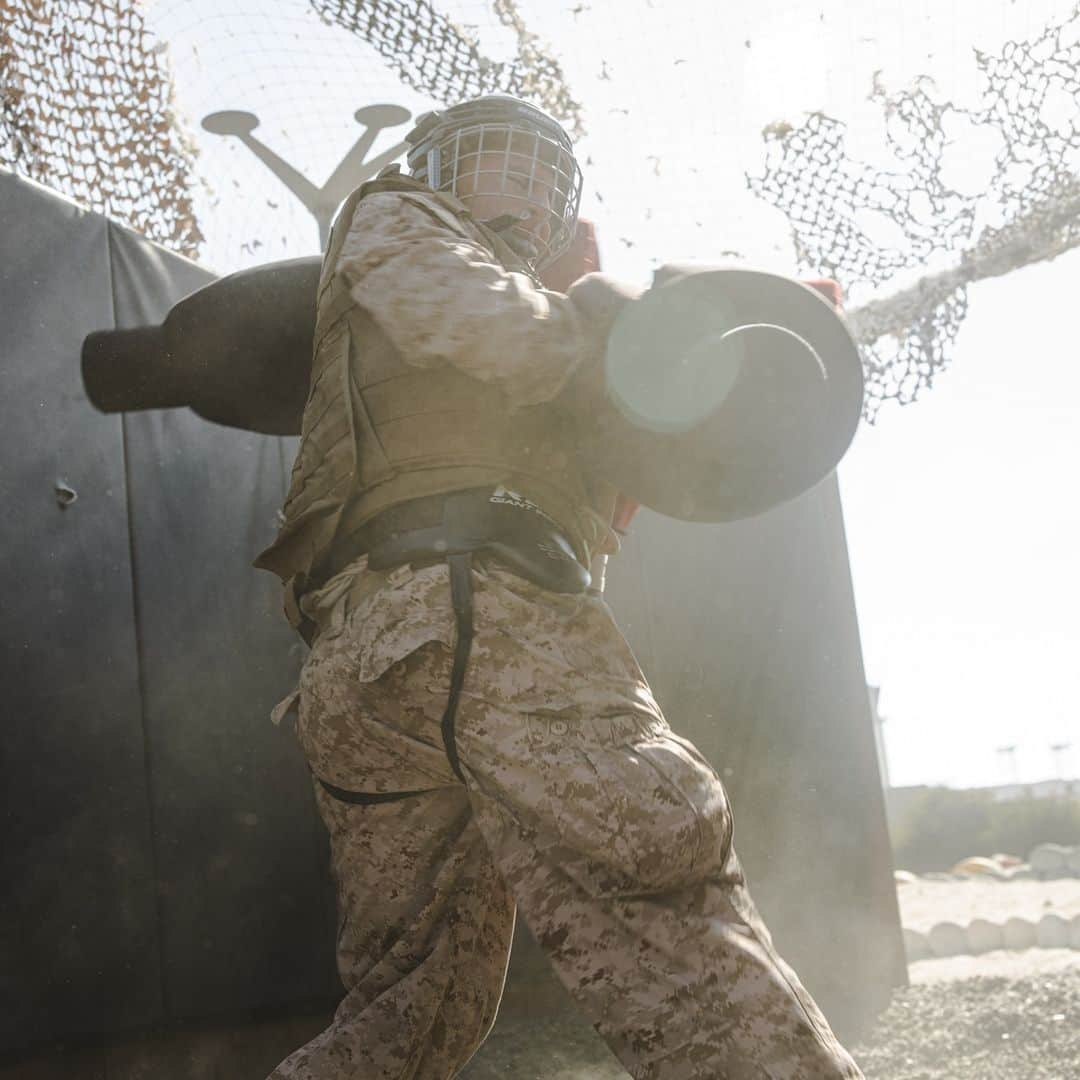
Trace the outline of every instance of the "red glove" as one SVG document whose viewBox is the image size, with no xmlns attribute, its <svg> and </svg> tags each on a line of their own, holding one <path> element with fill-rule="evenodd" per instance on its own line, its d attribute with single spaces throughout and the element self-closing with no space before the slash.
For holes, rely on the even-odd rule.
<svg viewBox="0 0 1080 1080">
<path fill-rule="evenodd" d="M 590 221 L 578 220 L 575 236 L 569 248 L 540 274 L 542 284 L 548 290 L 566 293 L 573 282 L 588 273 L 598 271 L 601 267 L 594 226 Z"/>
<path fill-rule="evenodd" d="M 817 291 L 837 309 L 842 309 L 843 301 L 843 292 L 839 283 L 832 279 L 803 279 L 802 283 L 809 286 Z"/>
<path fill-rule="evenodd" d="M 624 535 L 628 532 L 631 521 L 641 504 L 637 501 L 619 492 L 616 498 L 615 508 L 613 513 L 612 528 L 620 535 Z"/>
</svg>

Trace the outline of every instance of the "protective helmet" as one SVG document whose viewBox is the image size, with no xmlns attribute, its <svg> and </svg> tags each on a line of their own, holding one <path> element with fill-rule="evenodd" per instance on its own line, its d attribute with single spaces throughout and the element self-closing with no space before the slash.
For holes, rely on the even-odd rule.
<svg viewBox="0 0 1080 1080">
<path fill-rule="evenodd" d="M 462 197 L 467 204 L 475 188 L 520 206 L 518 213 L 505 213 L 483 223 L 494 230 L 536 270 L 550 263 L 568 248 L 574 237 L 583 181 L 569 135 L 555 119 L 532 104 L 509 95 L 493 94 L 422 115 L 407 137 L 409 173 L 434 189 Z"/>
</svg>

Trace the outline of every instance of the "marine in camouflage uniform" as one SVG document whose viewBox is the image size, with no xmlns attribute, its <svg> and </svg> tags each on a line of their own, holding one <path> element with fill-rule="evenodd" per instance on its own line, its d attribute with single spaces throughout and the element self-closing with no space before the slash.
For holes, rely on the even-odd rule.
<svg viewBox="0 0 1080 1080">
<path fill-rule="evenodd" d="M 634 1078 L 817 1080 L 862 1076 L 791 969 L 779 958 L 749 896 L 732 844 L 732 814 L 719 776 L 691 743 L 672 732 L 599 592 L 552 593 L 482 553 L 472 558 L 474 640 L 455 719 L 456 770 L 448 755 L 442 726 L 457 628 L 446 561 L 426 560 L 374 571 L 363 554 L 336 566 L 340 540 L 407 498 L 500 483 L 542 506 L 563 525 L 581 561 L 618 548 L 610 524 L 614 493 L 578 474 L 559 412 L 553 406 L 594 359 L 608 328 L 568 297 L 539 288 L 529 265 L 460 201 L 404 177 L 367 184 L 346 203 L 330 242 L 321 285 L 312 389 L 281 535 L 258 562 L 286 580 L 289 616 L 313 641 L 299 687 L 298 737 L 312 769 L 318 809 L 329 831 L 339 910 L 338 968 L 347 992 L 330 1027 L 279 1065 L 273 1080 L 454 1077 L 477 1049 L 495 1021 L 518 907 L 568 990 Z M 394 451 L 395 423 L 409 432 L 409 411 L 380 399 L 394 383 L 412 387 L 420 423 L 403 442 L 447 439 L 445 459 Z M 421 416 L 425 378 L 438 381 L 438 400 Z M 334 788 L 374 797 L 357 803 L 335 796 Z M 445 420 L 461 405 L 454 432 Z M 483 438 L 501 424 L 497 445 Z"/>
</svg>

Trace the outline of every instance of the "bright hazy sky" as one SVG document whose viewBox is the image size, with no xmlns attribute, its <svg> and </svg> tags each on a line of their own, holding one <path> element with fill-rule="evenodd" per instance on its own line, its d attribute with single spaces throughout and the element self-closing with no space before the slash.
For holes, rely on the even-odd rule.
<svg viewBox="0 0 1080 1080">
<path fill-rule="evenodd" d="M 1076 566 L 1080 529 L 1074 477 L 1080 457 L 1080 359 L 1071 320 L 1080 252 L 975 286 L 951 367 L 919 402 L 907 408 L 885 406 L 874 428 L 864 424 L 839 472 L 867 677 L 881 688 L 892 782 L 972 786 L 1012 779 L 1012 768 L 998 748 L 1012 744 L 1017 778 L 1031 781 L 1057 775 L 1049 744 L 1074 743 L 1060 758 L 1066 775 L 1080 775 L 1080 578 Z M 588 133 L 577 145 L 587 178 L 582 213 L 597 223 L 606 270 L 643 283 L 663 261 L 722 261 L 737 251 L 750 265 L 794 273 L 794 254 L 784 216 L 747 193 L 744 174 L 762 171 L 764 125 L 819 109 L 849 124 L 849 152 L 863 160 L 895 168 L 883 145 L 881 107 L 868 99 L 875 71 L 892 91 L 927 73 L 941 99 L 972 103 L 978 84 L 972 48 L 997 52 L 1005 40 L 1035 37 L 1048 21 L 1063 21 L 1074 5 L 1064 0 L 865 0 L 793 5 L 787 0 L 760 0 L 730 13 L 714 0 L 521 0 L 519 7 L 530 29 L 551 44 L 585 113 Z M 303 0 L 161 0 L 149 6 L 150 24 L 169 39 L 179 108 L 188 118 L 200 155 L 199 213 L 208 239 L 201 261 L 220 272 L 319 250 L 313 220 L 236 139 L 209 135 L 197 126 L 203 114 L 222 109 L 246 109 L 260 115 L 258 136 L 316 183 L 324 182 L 361 132 L 352 111 L 375 102 L 399 103 L 417 114 L 434 103 L 403 85 L 371 48 L 313 18 Z M 472 27 L 490 58 L 509 57 L 513 40 L 482 0 L 433 0 L 435 8 Z M 958 184 L 979 185 L 978 147 L 958 140 L 949 163 Z M 393 145 L 407 128 L 383 133 L 374 153 Z M 871 294 L 846 282 L 853 305 Z"/>
</svg>

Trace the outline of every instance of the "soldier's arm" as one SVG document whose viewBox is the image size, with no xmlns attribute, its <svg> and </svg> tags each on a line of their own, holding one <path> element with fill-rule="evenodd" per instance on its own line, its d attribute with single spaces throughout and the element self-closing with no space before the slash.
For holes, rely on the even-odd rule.
<svg viewBox="0 0 1080 1080">
<path fill-rule="evenodd" d="M 448 363 L 476 378 L 499 385 L 514 406 L 549 401 L 561 392 L 581 364 L 598 348 L 598 332 L 566 296 L 538 288 L 525 275 L 505 270 L 480 240 L 411 200 L 394 193 L 377 193 L 359 202 L 335 268 L 348 285 L 354 301 L 371 314 L 408 363 L 425 368 Z"/>
</svg>

